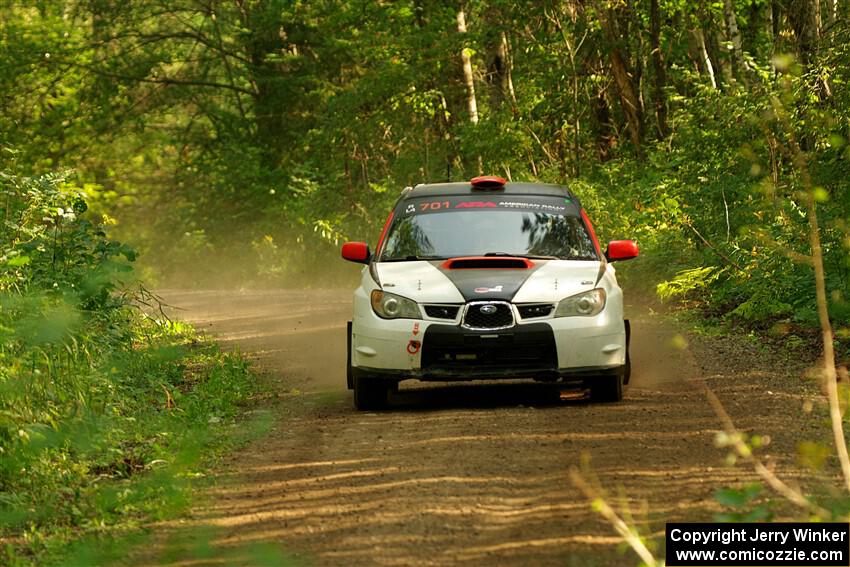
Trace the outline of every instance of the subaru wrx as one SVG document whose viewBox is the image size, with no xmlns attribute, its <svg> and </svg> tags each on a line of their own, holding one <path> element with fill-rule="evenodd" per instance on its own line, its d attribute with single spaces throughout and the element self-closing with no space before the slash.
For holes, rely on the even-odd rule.
<svg viewBox="0 0 850 567">
<path fill-rule="evenodd" d="M 348 325 L 348 382 L 358 409 L 377 409 L 385 406 L 390 392 L 403 380 L 438 381 L 490 380 L 521 378 L 583 386 L 598 401 L 620 401 L 630 374 L 628 321 L 624 320 L 623 297 L 612 263 L 638 256 L 638 248 L 632 240 L 611 241 L 603 252 L 579 199 L 566 187 L 548 184 L 508 182 L 499 177 L 485 176 L 466 182 L 423 184 L 404 189 L 389 216 L 374 251 L 364 242 L 345 243 L 341 256 L 350 261 L 365 264 L 354 298 L 353 320 Z"/>
</svg>

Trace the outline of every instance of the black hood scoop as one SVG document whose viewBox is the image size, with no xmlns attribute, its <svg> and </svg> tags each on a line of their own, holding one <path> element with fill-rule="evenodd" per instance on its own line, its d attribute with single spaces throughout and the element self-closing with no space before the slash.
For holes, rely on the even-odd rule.
<svg viewBox="0 0 850 567">
<path fill-rule="evenodd" d="M 456 258 L 448 260 L 443 263 L 442 267 L 448 270 L 467 269 L 531 269 L 534 265 L 532 262 L 524 258 L 498 257 L 470 257 L 466 258 Z"/>
<path fill-rule="evenodd" d="M 509 257 L 461 257 L 433 263 L 437 268 L 450 279 L 466 301 L 483 300 L 494 300 L 511 301 L 520 288 L 534 271 L 547 262 L 538 260 L 532 261 L 525 258 Z"/>
</svg>

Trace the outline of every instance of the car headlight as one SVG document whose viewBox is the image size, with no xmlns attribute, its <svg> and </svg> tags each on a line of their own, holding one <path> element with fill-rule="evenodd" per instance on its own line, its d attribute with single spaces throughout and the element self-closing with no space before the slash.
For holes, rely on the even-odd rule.
<svg viewBox="0 0 850 567">
<path fill-rule="evenodd" d="M 606 294 L 604 289 L 598 288 L 592 290 L 574 295 L 566 298 L 560 301 L 553 317 L 584 316 L 594 316 L 600 313 L 604 309 L 606 302 Z"/>
<path fill-rule="evenodd" d="M 371 304 L 373 309 L 378 316 L 387 319 L 407 318 L 410 319 L 421 319 L 421 314 L 418 304 L 410 299 L 380 290 L 372 290 L 371 297 Z"/>
</svg>

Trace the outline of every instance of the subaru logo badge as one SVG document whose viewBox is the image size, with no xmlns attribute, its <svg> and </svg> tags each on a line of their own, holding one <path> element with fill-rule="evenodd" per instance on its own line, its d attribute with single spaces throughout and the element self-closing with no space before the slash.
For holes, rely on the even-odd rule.
<svg viewBox="0 0 850 567">
<path fill-rule="evenodd" d="M 490 304 L 487 304 L 480 307 L 480 312 L 483 314 L 488 315 L 492 315 L 496 313 L 498 308 L 494 305 Z"/>
</svg>

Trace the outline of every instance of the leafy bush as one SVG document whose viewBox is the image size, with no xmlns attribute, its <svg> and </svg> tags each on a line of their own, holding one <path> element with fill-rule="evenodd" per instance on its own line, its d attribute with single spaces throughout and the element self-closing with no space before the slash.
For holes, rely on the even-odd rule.
<svg viewBox="0 0 850 567">
<path fill-rule="evenodd" d="M 156 300 L 132 279 L 133 249 L 109 239 L 102 228 L 86 217 L 85 195 L 63 173 L 25 179 L 5 173 L 0 178 L 0 214 L 5 219 L 0 260 L 0 544 L 5 543 L 7 561 L 14 564 L 52 552 L 84 534 L 103 534 L 138 523 L 142 518 L 167 516 L 184 498 L 185 475 L 196 463 L 202 448 L 223 435 L 221 426 L 236 417 L 239 406 L 253 391 L 246 362 L 238 356 L 222 354 L 214 345 L 199 340 L 190 327 L 147 316 L 138 306 Z"/>
<path fill-rule="evenodd" d="M 691 293 L 703 291 L 710 285 L 718 280 L 724 271 L 714 266 L 700 268 L 694 268 L 683 270 L 677 273 L 673 279 L 659 283 L 657 286 L 657 293 L 661 299 L 667 299 L 686 296 Z"/>
</svg>

